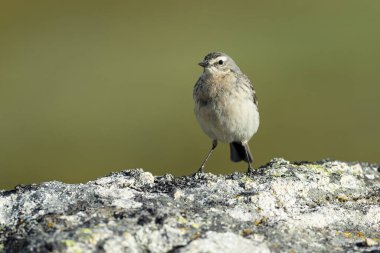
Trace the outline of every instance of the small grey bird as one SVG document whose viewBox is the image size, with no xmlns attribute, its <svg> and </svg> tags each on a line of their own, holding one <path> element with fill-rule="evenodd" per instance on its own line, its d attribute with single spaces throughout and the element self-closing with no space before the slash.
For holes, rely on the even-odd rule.
<svg viewBox="0 0 380 253">
<path fill-rule="evenodd" d="M 253 158 L 249 148 L 248 142 L 257 131 L 259 126 L 259 120 L 258 103 L 255 91 L 252 84 L 246 75 L 245 76 L 232 58 L 225 54 L 220 52 L 212 52 L 205 56 L 204 60 L 198 64 L 204 68 L 204 71 L 194 86 L 193 95 L 195 106 L 194 110 L 197 119 L 202 129 L 212 140 L 212 146 L 201 166 L 197 172 L 203 172 L 205 164 L 218 144 L 218 141 L 230 144 L 230 157 L 233 162 L 238 162 L 243 160 L 248 163 L 248 173 L 253 172 L 252 164 Z"/>
</svg>

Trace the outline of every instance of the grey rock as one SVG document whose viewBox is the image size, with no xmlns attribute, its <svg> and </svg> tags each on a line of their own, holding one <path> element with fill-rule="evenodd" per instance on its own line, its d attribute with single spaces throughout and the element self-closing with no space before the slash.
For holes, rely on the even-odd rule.
<svg viewBox="0 0 380 253">
<path fill-rule="evenodd" d="M 268 253 L 271 251 L 265 243 L 260 244 L 255 242 L 254 240 L 250 240 L 231 232 L 221 233 L 210 231 L 205 234 L 205 238 L 200 239 L 192 241 L 188 246 L 182 248 L 177 252 L 184 253 L 212 252 L 228 252 L 251 253 Z"/>
<path fill-rule="evenodd" d="M 380 166 L 363 163 L 349 163 L 325 160 L 313 163 L 305 162 L 293 163 L 277 158 L 257 170 L 255 174 L 234 173 L 230 175 L 199 174 L 195 176 L 174 177 L 170 175 L 155 176 L 140 169 L 122 171 L 84 184 L 67 184 L 59 182 L 50 182 L 17 187 L 10 191 L 0 191 L 0 252 L 170 252 L 174 253 L 209 252 L 380 252 Z"/>
</svg>

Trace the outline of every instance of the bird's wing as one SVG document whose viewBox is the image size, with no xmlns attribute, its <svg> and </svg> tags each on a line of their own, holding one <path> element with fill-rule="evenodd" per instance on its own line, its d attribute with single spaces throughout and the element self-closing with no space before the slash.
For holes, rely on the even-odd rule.
<svg viewBox="0 0 380 253">
<path fill-rule="evenodd" d="M 256 94 L 256 92 L 252 83 L 249 79 L 245 74 L 241 73 L 240 79 L 243 84 L 248 88 L 251 93 L 252 100 L 257 107 L 258 105 L 258 98 Z"/>
<path fill-rule="evenodd" d="M 193 97 L 195 101 L 199 95 L 200 90 L 199 92 L 200 87 L 202 84 L 202 78 L 200 77 L 195 84 L 193 90 Z"/>
</svg>

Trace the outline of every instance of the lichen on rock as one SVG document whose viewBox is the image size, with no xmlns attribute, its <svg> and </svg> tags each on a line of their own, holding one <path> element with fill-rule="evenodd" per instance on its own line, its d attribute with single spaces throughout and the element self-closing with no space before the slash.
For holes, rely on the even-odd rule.
<svg viewBox="0 0 380 253">
<path fill-rule="evenodd" d="M 305 162 L 291 163 L 283 159 L 277 158 L 257 170 L 255 174 L 234 173 L 229 175 L 215 175 L 208 173 L 191 176 L 175 177 L 171 175 L 155 176 L 140 169 L 121 171 L 85 184 L 67 184 L 59 182 L 50 182 L 17 187 L 10 191 L 0 191 L 0 252 L 198 252 L 368 252 L 380 250 L 380 177 L 379 166 L 363 163 L 348 163 L 336 161 Z"/>
</svg>

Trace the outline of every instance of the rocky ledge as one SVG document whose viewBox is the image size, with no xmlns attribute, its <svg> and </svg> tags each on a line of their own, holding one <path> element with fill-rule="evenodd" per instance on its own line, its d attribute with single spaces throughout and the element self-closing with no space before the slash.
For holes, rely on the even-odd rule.
<svg viewBox="0 0 380 253">
<path fill-rule="evenodd" d="M 50 182 L 18 187 L 10 191 L 0 191 L 0 252 L 240 252 L 380 252 L 380 178 L 379 165 L 330 161 L 291 163 L 282 159 L 273 159 L 270 163 L 258 169 L 255 174 L 234 173 L 229 175 L 200 174 L 193 176 L 174 177 L 170 175 L 155 176 L 140 169 L 126 170 L 83 184 L 67 184 L 59 182 Z"/>
</svg>

